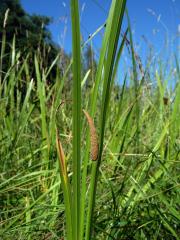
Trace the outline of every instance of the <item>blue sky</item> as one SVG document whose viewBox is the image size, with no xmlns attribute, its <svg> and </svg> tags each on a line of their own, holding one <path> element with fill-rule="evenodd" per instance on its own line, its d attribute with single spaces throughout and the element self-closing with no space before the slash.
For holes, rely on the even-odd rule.
<svg viewBox="0 0 180 240">
<path fill-rule="evenodd" d="M 160 51 L 164 45 L 165 37 L 168 37 L 169 41 L 176 37 L 178 32 L 178 28 L 180 28 L 180 0 L 127 0 L 127 6 L 133 31 L 134 41 L 138 48 L 146 50 L 146 45 L 143 36 L 145 37 L 147 41 L 155 47 L 156 51 Z M 71 34 L 70 11 L 69 0 L 21 0 L 22 5 L 27 12 L 31 14 L 40 14 L 49 16 L 53 18 L 53 22 L 49 27 L 52 33 L 53 40 L 63 47 L 69 52 L 71 51 Z M 80 0 L 81 24 L 81 30 L 83 39 L 86 40 L 89 34 L 93 33 L 105 20 L 107 16 L 111 0 Z M 94 47 L 97 51 L 99 50 L 102 37 L 102 33 L 99 33 L 93 41 Z M 175 41 L 175 47 L 179 44 L 177 38 Z M 169 44 L 169 49 L 173 45 Z"/>
<path fill-rule="evenodd" d="M 171 64 L 172 64 L 171 60 L 174 59 L 174 54 L 175 52 L 179 59 L 180 46 L 180 0 L 127 0 L 127 7 L 130 17 L 133 35 L 133 39 L 136 51 L 141 58 L 144 67 L 146 60 L 150 53 L 150 46 L 153 46 L 153 60 L 151 61 L 157 60 L 159 55 L 165 65 L 168 61 L 167 73 L 172 70 Z M 49 28 L 52 34 L 53 40 L 57 43 L 69 53 L 71 52 L 71 30 L 70 7 L 70 0 L 20 0 L 25 10 L 30 14 L 36 14 L 45 15 L 53 18 L 53 21 Z M 111 1 L 112 0 L 80 0 L 80 10 L 81 32 L 83 40 L 87 40 L 89 35 L 93 33 L 100 26 L 104 23 L 107 17 Z M 122 82 L 128 66 L 131 66 L 130 58 L 127 50 L 123 52 L 123 57 L 119 69 L 117 79 L 118 82 Z M 93 40 L 93 48 L 97 59 L 98 58 L 103 34 L 101 31 Z M 123 30 L 125 30 L 127 26 L 126 17 L 123 26 Z"/>
</svg>

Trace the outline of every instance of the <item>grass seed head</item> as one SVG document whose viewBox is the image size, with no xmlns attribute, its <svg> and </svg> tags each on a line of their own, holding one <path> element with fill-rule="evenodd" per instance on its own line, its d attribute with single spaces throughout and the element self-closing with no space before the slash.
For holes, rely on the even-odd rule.
<svg viewBox="0 0 180 240">
<path fill-rule="evenodd" d="M 88 123 L 90 130 L 90 134 L 91 148 L 90 152 L 91 158 L 93 161 L 96 161 L 98 157 L 98 139 L 96 130 L 93 120 L 88 113 L 88 111 L 87 113 L 84 109 L 83 111 L 84 113 L 88 122 Z"/>
</svg>

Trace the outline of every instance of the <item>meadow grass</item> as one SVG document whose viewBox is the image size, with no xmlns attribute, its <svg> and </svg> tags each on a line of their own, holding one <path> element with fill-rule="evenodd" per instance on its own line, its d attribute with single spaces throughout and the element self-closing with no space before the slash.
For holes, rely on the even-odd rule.
<svg viewBox="0 0 180 240">
<path fill-rule="evenodd" d="M 178 239 L 180 234 L 180 218 L 178 209 L 180 200 L 179 189 L 179 178 L 178 174 L 180 158 L 180 72 L 178 60 L 175 56 L 174 64 L 175 72 L 170 69 L 170 74 L 166 78 L 164 66 L 157 61 L 156 69 L 151 68 L 150 63 L 142 69 L 133 45 L 133 38 L 129 21 L 128 29 L 121 40 L 120 37 L 121 27 L 125 9 L 126 1 L 116 0 L 112 1 L 103 38 L 96 74 L 93 78 L 93 83 L 91 89 L 86 87 L 90 70 L 82 77 L 82 67 L 78 1 L 71 0 L 72 22 L 72 60 L 66 68 L 62 77 L 58 69 L 54 83 L 48 84 L 48 78 L 54 65 L 60 60 L 60 54 L 47 69 L 43 67 L 43 59 L 39 51 L 34 57 L 29 52 L 25 55 L 16 49 L 16 39 L 12 39 L 11 50 L 9 57 L 9 68 L 4 72 L 2 68 L 6 43 L 5 34 L 1 50 L 0 115 L 0 223 L 0 238 L 4 240 L 12 239 L 61 239 L 74 240 L 105 239 L 109 240 L 120 239 Z M 128 68 L 122 85 L 116 82 L 118 68 L 127 39 L 130 38 L 129 45 L 131 51 L 132 69 L 129 75 Z M 172 78 L 176 80 L 174 86 L 171 90 L 168 82 Z M 32 61 L 35 77 L 31 78 Z M 93 155 L 93 149 L 98 149 L 98 153 Z M 72 72 L 73 78 L 69 82 L 69 76 Z"/>
</svg>

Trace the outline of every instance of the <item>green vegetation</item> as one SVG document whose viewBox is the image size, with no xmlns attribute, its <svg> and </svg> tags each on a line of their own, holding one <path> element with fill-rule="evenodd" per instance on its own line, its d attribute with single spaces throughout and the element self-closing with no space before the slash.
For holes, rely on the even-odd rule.
<svg viewBox="0 0 180 240">
<path fill-rule="evenodd" d="M 69 62 L 69 58 L 52 40 L 51 34 L 48 29 L 48 25 L 52 22 L 50 18 L 46 16 L 36 15 L 28 15 L 22 7 L 19 0 L 1 0 L 0 5 L 0 36 L 1 58 L 3 58 L 1 69 L 2 71 L 6 72 L 11 65 L 9 61 L 9 52 L 11 52 L 12 44 L 12 39 L 15 38 L 16 40 L 16 51 L 21 51 L 21 58 L 19 58 L 19 62 L 22 63 L 28 54 L 29 56 L 30 54 L 29 61 L 30 66 L 33 61 L 33 56 L 35 52 L 42 58 L 41 63 L 44 68 L 48 68 L 60 52 L 63 56 L 59 64 L 64 65 Z M 50 73 L 48 81 L 50 82 L 55 78 L 56 69 L 56 65 L 54 65 Z M 34 78 L 34 69 L 29 67 L 30 75 Z M 5 46 L 1 43 L 5 43 L 6 42 Z"/>
<path fill-rule="evenodd" d="M 168 76 L 165 75 L 165 68 L 163 62 L 158 59 L 155 66 L 151 66 L 151 59 L 147 61 L 147 65 L 144 69 L 134 49 L 130 23 L 128 23 L 128 29 L 122 38 L 120 38 L 121 27 L 126 4 L 126 0 L 113 0 L 110 9 L 104 34 L 99 61 L 95 65 L 91 47 L 87 52 L 90 60 L 83 66 L 81 52 L 78 1 L 71 0 L 72 30 L 72 58 L 64 67 L 62 75 L 58 66 L 61 56 L 57 55 L 48 66 L 43 64 L 43 52 L 37 48 L 33 53 L 25 52 L 17 47 L 17 37 L 12 37 L 11 46 L 7 56 L 5 50 L 8 44 L 5 31 L 3 31 L 1 47 L 0 84 L 0 223 L 0 239 L 7 240 L 12 239 L 46 239 L 89 240 L 104 239 L 108 240 L 129 239 L 178 239 L 180 234 L 180 216 L 178 210 L 180 199 L 179 190 L 180 134 L 180 69 L 177 56 L 175 57 Z M 115 82 L 122 51 L 126 42 L 131 52 L 132 68 L 129 74 L 127 70 L 122 86 Z M 174 87 L 170 90 L 169 79 L 175 79 Z M 49 85 L 49 78 L 53 70 L 54 79 Z M 8 66 L 3 66 L 3 60 L 8 61 Z M 98 143 L 98 154 L 96 157 L 96 149 Z"/>
</svg>

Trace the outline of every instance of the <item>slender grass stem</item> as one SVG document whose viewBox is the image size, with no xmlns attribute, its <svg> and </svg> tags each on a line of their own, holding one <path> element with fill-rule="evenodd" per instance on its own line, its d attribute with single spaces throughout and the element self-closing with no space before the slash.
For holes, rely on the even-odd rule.
<svg viewBox="0 0 180 240">
<path fill-rule="evenodd" d="M 79 236 L 80 230 L 79 232 L 80 220 L 80 185 L 81 173 L 80 175 L 81 170 L 80 166 L 81 162 L 81 53 L 80 34 L 79 11 L 79 1 L 75 0 L 71 0 L 71 14 L 72 28 L 72 32 L 73 66 L 73 221 L 73 230 L 74 230 L 73 234 L 74 240 L 79 240 Z"/>
<path fill-rule="evenodd" d="M 120 32 L 123 17 L 125 9 L 126 3 L 126 1 L 121 1 L 116 0 L 118 1 L 113 1 L 112 4 L 107 23 L 107 31 L 109 36 L 108 41 L 105 52 L 106 52 L 107 56 L 107 58 L 104 63 L 103 89 L 102 98 L 102 106 L 100 126 L 100 137 L 99 139 L 100 143 L 98 160 L 94 163 L 93 163 L 91 175 L 90 190 L 89 200 L 88 207 L 88 211 L 86 229 L 86 235 L 85 240 L 89 240 L 91 236 L 92 226 L 92 220 L 93 222 L 92 216 L 94 208 L 96 191 L 97 185 L 99 166 L 100 166 L 103 149 L 104 135 L 106 120 L 106 116 L 108 109 L 110 93 L 112 76 L 115 59 L 118 43 Z"/>
</svg>

